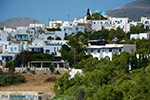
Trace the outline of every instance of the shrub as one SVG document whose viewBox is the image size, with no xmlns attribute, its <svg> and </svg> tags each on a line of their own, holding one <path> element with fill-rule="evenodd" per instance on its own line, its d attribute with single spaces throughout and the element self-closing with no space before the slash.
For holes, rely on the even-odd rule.
<svg viewBox="0 0 150 100">
<path fill-rule="evenodd" d="M 48 77 L 48 78 L 43 81 L 45 82 L 55 82 L 56 81 L 56 77 L 54 76 L 50 76 L 52 77 Z"/>
</svg>

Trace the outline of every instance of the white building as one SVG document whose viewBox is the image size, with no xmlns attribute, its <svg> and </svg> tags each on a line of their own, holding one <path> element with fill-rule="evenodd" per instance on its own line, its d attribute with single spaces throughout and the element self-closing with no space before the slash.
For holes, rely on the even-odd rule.
<svg viewBox="0 0 150 100">
<path fill-rule="evenodd" d="M 11 44 L 10 43 L 8 44 L 3 45 L 3 54 L 17 54 L 22 52 L 23 50 L 23 45 L 21 44 L 13 44 L 15 43 Z"/>
<path fill-rule="evenodd" d="M 20 26 L 15 28 L 18 30 L 27 30 L 27 26 Z"/>
<path fill-rule="evenodd" d="M 14 60 L 16 55 L 14 54 L 0 54 L 0 59 L 2 63 L 1 65 L 5 67 L 7 62 L 10 62 Z"/>
<path fill-rule="evenodd" d="M 82 23 L 86 24 L 87 22 L 86 18 L 88 17 L 84 16 L 83 18 L 78 18 L 80 19 L 74 18 L 73 23 Z"/>
<path fill-rule="evenodd" d="M 130 31 L 130 27 L 129 20 L 128 18 L 122 18 L 108 17 L 108 19 L 106 20 L 92 20 L 92 30 L 96 30 L 96 31 L 105 29 L 109 30 L 113 29 L 117 29 L 119 26 L 122 30 L 123 29 L 124 32 L 129 32 Z"/>
<path fill-rule="evenodd" d="M 8 39 L 8 33 L 6 33 L 2 31 L 0 31 L 0 41 L 7 41 Z"/>
<path fill-rule="evenodd" d="M 13 37 L 17 40 L 28 40 L 29 38 L 29 34 L 25 31 L 27 30 L 18 30 L 15 32 L 10 33 L 12 34 L 12 38 Z"/>
<path fill-rule="evenodd" d="M 63 22 L 63 23 L 60 28 L 62 28 L 60 29 L 66 33 L 68 34 L 66 35 L 74 34 L 78 33 L 80 31 L 84 33 L 85 31 L 85 26 L 83 26 L 83 25 L 79 23 L 75 23 L 70 21 L 67 21 Z"/>
<path fill-rule="evenodd" d="M 49 28 L 57 28 L 61 26 L 63 22 L 64 21 L 49 21 Z"/>
<path fill-rule="evenodd" d="M 144 38 L 145 39 L 149 39 L 149 33 L 141 33 L 137 34 L 130 34 L 130 40 L 133 39 L 139 39 L 137 38 L 142 39 Z"/>
<path fill-rule="evenodd" d="M 143 24 L 143 22 L 135 21 L 137 22 L 133 21 L 129 23 L 131 24 L 130 25 L 131 27 L 136 26 L 140 26 L 140 28 Z"/>
<path fill-rule="evenodd" d="M 17 30 L 10 28 L 6 28 L 5 25 L 3 31 L 7 33 L 15 32 Z"/>
<path fill-rule="evenodd" d="M 146 27 L 150 28 L 150 18 L 146 17 L 141 17 L 141 21 L 144 25 L 145 28 L 148 28 Z"/>
<path fill-rule="evenodd" d="M 50 36 L 55 39 L 58 37 L 60 37 L 62 41 L 63 39 L 64 41 L 65 33 L 64 31 L 46 31 L 45 29 L 45 32 L 41 34 L 39 34 L 39 39 L 44 40 L 48 40 L 46 39 Z"/>
<path fill-rule="evenodd" d="M 34 52 L 41 52 L 43 49 L 43 44 L 44 44 L 43 40 L 35 40 L 32 42 L 33 43 L 28 46 L 28 50 Z"/>
<path fill-rule="evenodd" d="M 44 41 L 43 50 L 44 48 L 44 53 L 53 54 L 55 54 L 55 56 L 61 56 L 60 50 L 62 46 L 62 45 L 67 44 L 67 41 L 65 40 L 46 40 L 48 41 Z"/>
<path fill-rule="evenodd" d="M 76 74 L 82 74 L 82 69 L 76 69 L 72 68 L 74 69 L 69 69 L 69 74 L 71 75 L 70 78 L 71 80 L 75 75 Z"/>
<path fill-rule="evenodd" d="M 111 22 L 108 20 L 92 20 L 92 30 L 99 31 L 97 30 L 102 30 L 106 27 L 107 27 L 111 26 L 110 30 L 111 28 L 112 30 L 112 27 Z M 109 30 L 110 29 L 108 29 L 108 30 Z"/>
<path fill-rule="evenodd" d="M 105 58 L 109 60 L 112 60 L 114 54 L 119 54 L 124 51 L 126 51 L 130 53 L 133 51 L 131 50 L 136 51 L 136 45 L 126 44 L 105 44 L 104 41 L 94 40 L 93 40 L 89 42 L 89 46 L 87 48 L 87 53 L 91 54 L 94 56 L 92 57 L 100 60 L 101 58 Z"/>
<path fill-rule="evenodd" d="M 32 23 L 34 24 L 29 24 L 29 27 L 41 27 L 39 28 L 45 27 L 45 24 L 41 24 L 35 23 L 36 24 Z"/>
</svg>

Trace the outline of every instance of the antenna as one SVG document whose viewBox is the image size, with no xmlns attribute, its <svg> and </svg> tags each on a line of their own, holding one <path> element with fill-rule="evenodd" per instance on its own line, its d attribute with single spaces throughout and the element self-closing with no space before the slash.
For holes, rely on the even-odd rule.
<svg viewBox="0 0 150 100">
<path fill-rule="evenodd" d="M 52 28 L 55 28 L 53 27 L 54 21 L 53 23 L 54 19 L 52 19 Z"/>
<path fill-rule="evenodd" d="M 35 31 L 35 26 L 36 20 L 34 20 L 34 37 L 36 32 Z"/>
<path fill-rule="evenodd" d="M 70 15 L 68 13 L 68 21 L 70 21 Z"/>
</svg>

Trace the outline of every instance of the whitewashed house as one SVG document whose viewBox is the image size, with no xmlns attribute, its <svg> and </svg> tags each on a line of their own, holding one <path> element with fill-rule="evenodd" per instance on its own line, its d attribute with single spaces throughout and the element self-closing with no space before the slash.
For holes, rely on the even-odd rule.
<svg viewBox="0 0 150 100">
<path fill-rule="evenodd" d="M 133 39 L 144 39 L 142 38 L 146 39 L 149 39 L 149 35 L 150 33 L 141 33 L 137 34 L 130 34 L 130 40 Z"/>
<path fill-rule="evenodd" d="M 8 41 L 8 33 L 6 33 L 2 31 L 0 31 L 0 41 Z"/>
<path fill-rule="evenodd" d="M 90 40 L 86 51 L 88 55 L 89 54 L 92 54 L 93 58 L 99 59 L 100 60 L 101 58 L 105 58 L 109 60 L 112 60 L 114 54 L 119 54 L 124 51 L 126 51 L 130 53 L 133 51 L 131 50 L 136 51 L 136 45 L 128 44 L 105 44 L 105 41 L 97 40 L 91 40 L 91 42 Z"/>
<path fill-rule="evenodd" d="M 141 17 L 141 21 L 144 25 L 145 28 L 150 28 L 150 18 L 146 17 Z"/>
<path fill-rule="evenodd" d="M 44 53 L 53 54 L 55 54 L 55 56 L 61 56 L 60 50 L 62 46 L 62 45 L 67 44 L 67 41 L 65 40 L 46 40 L 48 41 L 44 41 L 43 50 L 44 48 Z"/>
<path fill-rule="evenodd" d="M 74 34 L 78 33 L 80 31 L 84 33 L 85 31 L 85 26 L 77 22 L 65 21 L 64 21 L 60 27 L 62 31 L 64 31 L 67 35 Z"/>
<path fill-rule="evenodd" d="M 29 51 L 36 52 L 41 52 L 43 49 L 43 44 L 44 44 L 43 40 L 34 40 L 30 45 L 29 43 L 28 49 Z"/>
<path fill-rule="evenodd" d="M 50 31 L 44 30 L 44 33 L 40 34 L 39 35 L 39 39 L 44 40 L 48 40 L 46 39 L 50 36 L 55 39 L 58 37 L 60 37 L 62 41 L 63 39 L 64 41 L 65 33 L 64 31 Z"/>
</svg>

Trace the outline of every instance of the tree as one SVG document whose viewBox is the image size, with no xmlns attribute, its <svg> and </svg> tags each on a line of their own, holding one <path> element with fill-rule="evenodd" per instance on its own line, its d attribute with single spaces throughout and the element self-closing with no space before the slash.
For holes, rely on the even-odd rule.
<svg viewBox="0 0 150 100">
<path fill-rule="evenodd" d="M 56 40 L 61 40 L 61 38 L 59 37 L 57 37 Z"/>
<path fill-rule="evenodd" d="M 92 20 L 106 20 L 108 18 L 106 18 L 99 13 L 95 13 L 93 14 L 92 15 Z"/>
<path fill-rule="evenodd" d="M 72 54 L 74 54 L 72 50 L 71 51 L 71 47 L 70 49 L 67 45 L 62 45 L 62 47 L 60 51 L 61 53 L 61 55 L 63 59 L 68 61 L 70 63 L 68 64 L 72 66 L 73 64 L 74 59 L 73 58 L 74 55 Z"/>
<path fill-rule="evenodd" d="M 51 63 L 49 67 L 49 68 L 51 71 L 53 73 L 55 69 L 53 65 Z"/>
<path fill-rule="evenodd" d="M 49 40 L 53 40 L 54 38 L 50 36 L 46 39 Z"/>
<path fill-rule="evenodd" d="M 145 28 L 143 26 L 139 27 L 141 26 L 135 26 L 130 29 L 130 34 L 136 34 L 143 33 L 147 32 L 147 29 L 143 29 Z"/>
<path fill-rule="evenodd" d="M 90 9 L 88 7 L 87 14 L 87 19 L 85 20 L 91 20 L 91 18 Z"/>
<path fill-rule="evenodd" d="M 79 43 L 75 37 L 71 36 L 69 36 L 68 40 L 70 41 L 66 44 L 70 45 L 74 53 L 74 65 L 77 61 L 78 63 L 78 60 L 82 59 L 82 58 L 85 54 L 84 53 L 85 47 L 83 47 L 83 44 Z M 79 56 L 77 55 L 84 55 L 82 57 L 80 56 L 80 58 L 76 56 Z"/>
</svg>

